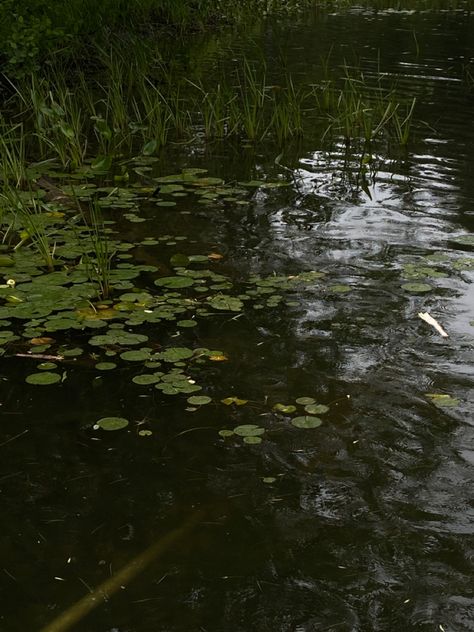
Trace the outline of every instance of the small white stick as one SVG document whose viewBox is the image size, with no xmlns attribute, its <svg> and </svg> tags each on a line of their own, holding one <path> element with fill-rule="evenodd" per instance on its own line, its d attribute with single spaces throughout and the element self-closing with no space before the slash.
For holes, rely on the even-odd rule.
<svg viewBox="0 0 474 632">
<path fill-rule="evenodd" d="M 448 337 L 448 334 L 438 322 L 427 312 L 421 312 L 417 314 L 419 315 L 418 316 L 427 323 L 434 327 L 439 334 L 444 337 Z"/>
</svg>

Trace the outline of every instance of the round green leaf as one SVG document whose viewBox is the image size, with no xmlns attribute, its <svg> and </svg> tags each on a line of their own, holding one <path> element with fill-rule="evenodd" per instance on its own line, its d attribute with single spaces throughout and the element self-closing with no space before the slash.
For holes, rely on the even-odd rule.
<svg viewBox="0 0 474 632">
<path fill-rule="evenodd" d="M 402 285 L 402 289 L 410 293 L 419 294 L 428 292 L 432 290 L 432 286 L 429 285 L 424 283 L 409 283 Z"/>
<path fill-rule="evenodd" d="M 320 418 L 312 416 L 299 416 L 292 419 L 291 422 L 294 427 L 307 429 L 311 428 L 315 428 L 321 425 L 322 421 Z"/>
<path fill-rule="evenodd" d="M 106 371 L 115 369 L 117 366 L 117 364 L 113 362 L 100 362 L 95 365 L 95 369 L 102 371 Z"/>
<path fill-rule="evenodd" d="M 129 422 L 127 419 L 119 417 L 106 417 L 101 419 L 97 422 L 97 426 L 107 431 L 112 431 L 119 430 L 128 426 Z"/>
<path fill-rule="evenodd" d="M 296 407 L 292 405 L 286 405 L 279 403 L 278 403 L 273 406 L 273 410 L 286 414 L 290 414 L 296 411 Z"/>
<path fill-rule="evenodd" d="M 221 429 L 218 434 L 222 437 L 224 438 L 229 437 L 234 435 L 234 432 L 231 430 L 225 429 Z"/>
<path fill-rule="evenodd" d="M 188 403 L 192 405 L 196 405 L 198 406 L 207 404 L 211 402 L 212 400 L 210 397 L 206 396 L 192 396 L 187 399 Z"/>
<path fill-rule="evenodd" d="M 143 374 L 132 377 L 132 380 L 135 384 L 140 385 L 148 385 L 155 384 L 160 381 L 161 377 L 160 375 L 154 374 Z"/>
<path fill-rule="evenodd" d="M 61 381 L 61 375 L 57 373 L 42 371 L 44 372 L 35 373 L 31 374 L 26 377 L 26 383 L 33 385 L 50 385 L 55 384 Z"/>
<path fill-rule="evenodd" d="M 176 276 L 172 277 L 163 277 L 155 280 L 155 285 L 160 287 L 171 288 L 183 288 L 192 286 L 194 284 L 194 280 L 192 278 L 181 276 Z"/>
<path fill-rule="evenodd" d="M 306 412 L 310 415 L 314 415 L 323 414 L 327 413 L 329 411 L 329 407 L 325 405 L 319 404 L 311 404 L 305 406 L 305 412 Z"/>
<path fill-rule="evenodd" d="M 314 404 L 316 400 L 314 398 L 308 397 L 301 397 L 296 399 L 296 403 L 304 406 Z"/>
<path fill-rule="evenodd" d="M 259 436 L 244 436 L 243 440 L 245 444 L 250 444 L 254 445 L 259 444 L 262 442 L 262 438 Z"/>
<path fill-rule="evenodd" d="M 234 433 L 240 436 L 245 437 L 253 437 L 261 435 L 265 432 L 264 428 L 258 426 L 254 424 L 243 424 L 245 425 L 240 425 L 234 428 Z"/>
</svg>

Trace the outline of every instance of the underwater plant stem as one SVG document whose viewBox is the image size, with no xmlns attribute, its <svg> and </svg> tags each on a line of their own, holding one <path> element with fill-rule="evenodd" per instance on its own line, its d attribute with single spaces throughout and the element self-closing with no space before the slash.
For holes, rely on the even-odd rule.
<svg viewBox="0 0 474 632">
<path fill-rule="evenodd" d="M 39 632 L 64 632 L 80 621 L 91 611 L 106 601 L 117 592 L 131 582 L 136 576 L 142 572 L 154 561 L 162 555 L 174 544 L 192 531 L 203 518 L 206 513 L 202 510 L 198 510 L 181 526 L 168 533 L 132 560 L 116 573 L 74 604 L 53 621 L 42 628 Z"/>
</svg>

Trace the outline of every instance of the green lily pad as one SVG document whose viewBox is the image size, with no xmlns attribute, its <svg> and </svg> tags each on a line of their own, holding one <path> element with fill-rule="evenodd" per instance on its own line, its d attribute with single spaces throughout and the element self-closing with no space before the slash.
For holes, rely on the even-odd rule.
<svg viewBox="0 0 474 632">
<path fill-rule="evenodd" d="M 207 404 L 211 402 L 212 400 L 210 397 L 206 396 L 192 396 L 187 399 L 188 404 L 199 406 Z"/>
<path fill-rule="evenodd" d="M 240 299 L 227 295 L 217 295 L 207 300 L 207 303 L 216 310 L 220 310 L 240 312 L 243 307 L 243 303 Z"/>
<path fill-rule="evenodd" d="M 179 362 L 179 361 L 191 358 L 193 356 L 193 352 L 191 349 L 184 347 L 173 347 L 175 348 L 170 348 L 158 354 L 157 353 L 157 358 L 166 362 L 171 363 Z"/>
<path fill-rule="evenodd" d="M 238 435 L 243 437 L 258 436 L 264 434 L 265 429 L 254 424 L 245 424 L 237 426 L 233 429 L 234 433 Z"/>
<path fill-rule="evenodd" d="M 296 427 L 306 429 L 319 427 L 322 423 L 322 420 L 317 417 L 306 415 L 308 416 L 300 416 L 296 417 L 291 420 L 291 424 Z"/>
<path fill-rule="evenodd" d="M 117 366 L 117 364 L 113 362 L 100 362 L 95 365 L 95 369 L 102 371 L 106 371 L 115 369 Z"/>
<path fill-rule="evenodd" d="M 171 277 L 162 277 L 155 280 L 155 285 L 160 287 L 176 289 L 184 288 L 192 286 L 194 284 L 194 280 L 191 278 L 183 276 L 177 276 Z"/>
<path fill-rule="evenodd" d="M 328 290 L 333 293 L 346 293 L 351 291 L 352 290 L 351 286 L 342 284 L 336 284 L 328 287 Z"/>
<path fill-rule="evenodd" d="M 243 442 L 247 444 L 256 445 L 261 443 L 263 439 L 259 436 L 248 436 L 248 435 L 243 437 Z"/>
<path fill-rule="evenodd" d="M 459 405 L 459 400 L 455 398 L 448 394 L 438 393 L 426 393 L 426 397 L 428 397 L 434 405 L 442 408 L 447 407 L 454 407 Z"/>
<path fill-rule="evenodd" d="M 114 431 L 122 429 L 128 426 L 129 422 L 127 419 L 119 417 L 106 417 L 99 420 L 96 425 L 104 430 L 109 431 Z"/>
<path fill-rule="evenodd" d="M 197 321 L 188 319 L 186 320 L 181 320 L 177 322 L 177 326 L 183 328 L 192 328 L 197 326 Z"/>
<path fill-rule="evenodd" d="M 221 403 L 228 405 L 234 404 L 238 406 L 246 405 L 244 404 L 248 403 L 248 400 L 242 399 L 240 399 L 240 398 L 233 396 L 235 397 L 228 397 L 221 400 Z"/>
<path fill-rule="evenodd" d="M 274 477 L 264 477 L 262 480 L 263 483 L 267 484 L 271 484 L 275 482 L 276 482 L 277 479 Z"/>
<path fill-rule="evenodd" d="M 218 433 L 220 436 L 224 438 L 229 437 L 234 435 L 234 433 L 232 430 L 224 429 L 223 429 L 218 432 Z"/>
<path fill-rule="evenodd" d="M 273 406 L 273 410 L 287 414 L 290 414 L 296 411 L 296 407 L 292 405 L 286 405 L 279 403 L 278 403 Z"/>
<path fill-rule="evenodd" d="M 431 285 L 423 283 L 408 283 L 401 286 L 406 292 L 417 294 L 429 292 L 433 289 Z"/>
<path fill-rule="evenodd" d="M 325 405 L 319 404 L 310 404 L 305 406 L 305 412 L 309 414 L 310 415 L 315 415 L 324 414 L 328 412 L 329 411 L 329 407 Z"/>
<path fill-rule="evenodd" d="M 316 400 L 314 398 L 308 397 L 301 397 L 296 399 L 296 403 L 304 406 L 308 405 L 315 404 Z"/>
<path fill-rule="evenodd" d="M 38 369 L 43 370 L 49 371 L 53 370 L 57 368 L 57 364 L 53 362 L 41 362 L 37 367 Z"/>
<path fill-rule="evenodd" d="M 29 384 L 34 385 L 50 385 L 58 383 L 61 381 L 61 374 L 45 371 L 38 373 L 34 373 L 27 376 L 25 381 Z"/>
<path fill-rule="evenodd" d="M 150 357 L 149 351 L 143 350 L 129 350 L 131 351 L 126 351 L 120 354 L 120 358 L 126 361 L 137 362 L 148 360 Z"/>
<path fill-rule="evenodd" d="M 137 375 L 132 378 L 132 382 L 138 385 L 150 385 L 155 384 L 159 382 L 161 378 L 160 374 L 140 374 L 142 375 Z"/>
</svg>

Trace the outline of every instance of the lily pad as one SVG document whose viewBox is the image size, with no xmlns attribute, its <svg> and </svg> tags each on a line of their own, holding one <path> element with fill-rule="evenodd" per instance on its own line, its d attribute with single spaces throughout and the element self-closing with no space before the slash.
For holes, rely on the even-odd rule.
<svg viewBox="0 0 474 632">
<path fill-rule="evenodd" d="M 246 405 L 244 404 L 248 403 L 248 400 L 242 399 L 240 399 L 240 398 L 233 396 L 235 397 L 228 397 L 221 400 L 221 403 L 228 405 L 234 404 L 238 406 Z"/>
<path fill-rule="evenodd" d="M 264 435 L 265 429 L 254 424 L 245 424 L 237 426 L 233 429 L 234 433 L 240 436 L 245 437 Z"/>
<path fill-rule="evenodd" d="M 25 381 L 29 384 L 34 385 L 50 385 L 55 384 L 61 381 L 61 374 L 45 371 L 43 371 L 38 373 L 34 373 L 27 376 Z"/>
<path fill-rule="evenodd" d="M 194 280 L 191 278 L 183 276 L 175 276 L 173 277 L 162 277 L 155 280 L 155 285 L 161 287 L 177 289 L 193 286 Z"/>
<path fill-rule="evenodd" d="M 433 289 L 431 285 L 423 283 L 409 283 L 402 285 L 402 289 L 410 293 L 418 294 L 423 293 L 429 292 Z"/>
<path fill-rule="evenodd" d="M 127 419 L 119 417 L 106 417 L 99 420 L 96 425 L 104 430 L 109 431 L 114 431 L 122 429 L 128 426 L 129 422 Z"/>
<path fill-rule="evenodd" d="M 299 416 L 292 419 L 291 422 L 292 425 L 298 428 L 307 429 L 319 427 L 322 423 L 321 419 L 317 417 L 308 415 L 306 416 Z"/>
<path fill-rule="evenodd" d="M 304 406 L 313 404 L 317 401 L 313 398 L 309 397 L 301 397 L 296 399 L 296 403 Z"/>
<path fill-rule="evenodd" d="M 286 405 L 279 403 L 278 403 L 273 406 L 273 410 L 283 413 L 288 414 L 292 414 L 290 413 L 296 412 L 296 407 L 293 405 Z"/>
<path fill-rule="evenodd" d="M 329 411 L 329 407 L 325 405 L 319 404 L 310 404 L 305 406 L 305 412 L 306 412 L 310 415 L 315 415 L 324 414 L 328 412 Z"/>
<path fill-rule="evenodd" d="M 117 366 L 117 364 L 113 362 L 100 362 L 95 365 L 95 369 L 102 371 L 106 371 L 115 369 Z"/>
<path fill-rule="evenodd" d="M 244 436 L 243 438 L 243 442 L 247 444 L 256 445 L 261 443 L 262 442 L 262 438 L 259 436 Z"/>
<path fill-rule="evenodd" d="M 440 393 L 426 393 L 426 397 L 428 397 L 434 405 L 442 408 L 447 407 L 454 407 L 459 405 L 459 400 L 455 398 L 448 394 Z"/>
<path fill-rule="evenodd" d="M 212 400 L 210 397 L 206 396 L 192 396 L 187 399 L 188 404 L 199 406 L 207 404 L 211 402 Z"/>
<path fill-rule="evenodd" d="M 138 385 L 148 385 L 155 384 L 160 381 L 161 377 L 159 374 L 140 374 L 142 375 L 137 375 L 132 378 L 132 382 Z"/>
<path fill-rule="evenodd" d="M 221 429 L 218 434 L 222 437 L 224 438 L 229 437 L 234 435 L 234 432 L 231 430 L 225 429 Z"/>
</svg>

